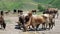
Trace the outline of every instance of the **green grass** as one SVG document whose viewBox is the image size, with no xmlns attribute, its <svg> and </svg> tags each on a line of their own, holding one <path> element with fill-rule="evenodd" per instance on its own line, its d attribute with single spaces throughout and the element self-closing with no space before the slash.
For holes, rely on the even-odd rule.
<svg viewBox="0 0 60 34">
<path fill-rule="evenodd" d="M 35 14 L 40 15 L 44 12 L 38 12 Z"/>
<path fill-rule="evenodd" d="M 37 9 L 37 4 L 39 3 L 44 6 L 48 6 L 51 5 L 53 7 L 59 8 L 60 10 L 60 0 L 0 0 L 0 10 L 8 10 L 19 9 L 28 10 Z"/>
<path fill-rule="evenodd" d="M 0 10 L 9 10 L 18 9 L 29 10 L 33 9 L 37 9 L 37 6 L 35 2 L 31 0 L 1 0 L 0 3 Z"/>
<path fill-rule="evenodd" d="M 47 3 L 48 6 L 58 8 L 60 9 L 60 0 L 39 0 L 39 3 L 45 4 L 46 5 Z M 50 5 L 51 5 L 52 6 L 50 6 Z"/>
<path fill-rule="evenodd" d="M 52 3 L 53 7 L 56 7 L 60 9 L 60 0 L 56 0 Z"/>
</svg>

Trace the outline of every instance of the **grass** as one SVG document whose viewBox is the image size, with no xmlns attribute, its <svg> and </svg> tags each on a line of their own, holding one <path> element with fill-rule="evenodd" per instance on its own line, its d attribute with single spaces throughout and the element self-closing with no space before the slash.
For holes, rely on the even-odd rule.
<svg viewBox="0 0 60 34">
<path fill-rule="evenodd" d="M 37 9 L 37 4 L 40 3 L 44 6 L 52 4 L 50 5 L 53 7 L 60 8 L 60 0 L 0 0 L 0 10 L 8 10 L 19 9 L 28 10 Z"/>
<path fill-rule="evenodd" d="M 53 7 L 56 7 L 60 9 L 60 0 L 56 0 L 52 3 Z"/>
<path fill-rule="evenodd" d="M 18 9 L 29 10 L 33 9 L 37 9 L 37 7 L 35 6 L 38 6 L 34 4 L 37 4 L 31 0 L 1 0 L 0 3 L 0 10 L 9 10 Z"/>
<path fill-rule="evenodd" d="M 37 15 L 41 15 L 43 13 L 41 12 L 37 12 Z"/>
</svg>

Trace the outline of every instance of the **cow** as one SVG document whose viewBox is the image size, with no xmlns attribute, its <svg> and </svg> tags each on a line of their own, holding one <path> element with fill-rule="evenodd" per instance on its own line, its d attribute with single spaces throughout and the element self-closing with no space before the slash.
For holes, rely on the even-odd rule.
<svg viewBox="0 0 60 34">
<path fill-rule="evenodd" d="M 10 10 L 9 10 L 5 12 L 5 14 L 9 14 Z"/>
<path fill-rule="evenodd" d="M 55 18 L 56 14 L 58 19 L 59 12 L 58 14 L 58 9 L 52 8 L 48 8 L 42 13 L 45 14 L 49 14 L 53 15 L 53 18 Z"/>
<path fill-rule="evenodd" d="M 43 14 L 43 17 L 47 17 L 48 19 L 47 22 L 45 23 L 46 24 L 46 29 L 48 24 L 49 25 L 49 29 L 52 29 L 54 24 L 55 25 L 55 21 L 54 21 L 53 15 L 50 15 L 50 14 Z M 50 20 L 48 21 L 48 20 Z M 47 22 L 49 22 L 47 23 Z"/>
<path fill-rule="evenodd" d="M 32 10 L 32 13 L 36 14 L 37 11 L 36 10 Z"/>
<path fill-rule="evenodd" d="M 44 15 L 38 15 L 40 16 L 35 15 L 37 16 L 32 15 L 32 13 L 30 11 L 26 17 L 25 15 L 25 17 L 24 21 L 25 19 L 24 24 L 25 22 L 24 26 L 24 28 L 25 26 L 24 31 L 27 31 L 28 30 L 28 26 L 32 26 L 35 30 L 35 26 L 37 31 L 38 26 L 41 24 L 43 24 L 42 28 L 46 29 L 45 28 L 45 23 L 49 22 L 50 24 L 50 20 L 48 16 L 48 18 L 43 16 Z M 44 26 L 44 27 L 43 28 L 43 26 Z"/>
<path fill-rule="evenodd" d="M 15 9 L 14 8 L 13 13 L 16 13 L 18 11 Z"/>
<path fill-rule="evenodd" d="M 18 13 L 22 14 L 24 12 L 22 10 L 18 10 Z"/>
<path fill-rule="evenodd" d="M 6 11 L 5 13 L 6 15 L 9 14 L 10 11 Z"/>
<path fill-rule="evenodd" d="M 25 21 L 24 23 L 25 19 L 25 16 L 28 14 L 20 13 L 19 18 L 18 16 L 19 19 L 17 23 L 18 23 L 20 30 L 22 26 L 24 29 L 24 25 Z"/>
<path fill-rule="evenodd" d="M 19 18 L 19 23 L 18 23 L 20 30 L 23 23 L 24 25 L 24 15 L 20 15 Z"/>
<path fill-rule="evenodd" d="M 48 8 L 42 13 L 45 14 L 49 14 L 53 16 L 54 20 L 54 26 L 55 24 L 55 17 L 57 14 L 57 19 L 59 14 L 58 11 L 58 9 L 52 8 Z"/>
<path fill-rule="evenodd" d="M 3 17 L 4 13 L 2 10 L 0 13 Z"/>
<path fill-rule="evenodd" d="M 2 15 L 0 15 L 0 24 L 3 29 L 7 28 L 6 27 L 6 24 L 4 19 Z"/>
</svg>

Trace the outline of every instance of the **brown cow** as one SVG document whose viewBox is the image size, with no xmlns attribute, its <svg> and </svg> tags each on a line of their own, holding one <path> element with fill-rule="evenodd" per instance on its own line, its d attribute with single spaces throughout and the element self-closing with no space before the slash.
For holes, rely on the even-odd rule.
<svg viewBox="0 0 60 34">
<path fill-rule="evenodd" d="M 58 14 L 58 9 L 52 8 L 48 8 L 47 10 L 42 13 L 45 14 L 49 14 L 53 16 L 54 20 L 54 26 L 55 24 L 55 18 L 56 14 L 58 19 L 59 12 Z"/>
<path fill-rule="evenodd" d="M 49 8 L 47 9 L 42 13 L 45 14 L 49 14 L 53 15 L 53 17 L 54 19 L 56 14 L 57 15 L 57 19 L 59 14 L 57 9 L 53 8 Z"/>
<path fill-rule="evenodd" d="M 50 14 L 43 14 L 43 17 L 47 17 L 48 19 L 47 22 L 45 23 L 46 24 L 46 29 L 48 24 L 49 25 L 49 29 L 52 29 L 54 24 L 55 25 L 54 18 L 53 18 L 53 15 L 50 15 Z M 50 20 L 48 21 L 48 20 Z M 47 22 L 49 22 L 47 23 Z"/>
<path fill-rule="evenodd" d="M 6 24 L 4 20 L 3 16 L 0 15 L 0 22 L 1 28 L 2 26 L 5 30 Z"/>
<path fill-rule="evenodd" d="M 49 18 L 42 16 L 41 15 L 37 16 L 32 15 L 31 11 L 30 14 L 29 12 L 25 19 L 26 20 L 25 23 L 25 29 L 24 27 L 25 31 L 29 28 L 26 28 L 31 25 L 34 29 L 34 27 L 39 28 L 37 27 L 41 24 L 43 24 L 44 27 L 41 28 L 45 28 L 45 23 L 48 22 L 49 22 Z M 27 20 L 28 18 L 28 22 Z"/>
</svg>

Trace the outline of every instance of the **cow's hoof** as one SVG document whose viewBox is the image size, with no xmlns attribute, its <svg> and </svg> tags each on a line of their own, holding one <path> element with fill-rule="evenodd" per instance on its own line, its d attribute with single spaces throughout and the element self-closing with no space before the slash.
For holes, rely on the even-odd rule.
<svg viewBox="0 0 60 34">
<path fill-rule="evenodd" d="M 50 29 L 51 28 L 47 29 L 50 30 Z"/>
<path fill-rule="evenodd" d="M 37 29 L 36 30 L 37 32 Z"/>
<path fill-rule="evenodd" d="M 43 29 L 46 30 L 46 28 Z"/>
<path fill-rule="evenodd" d="M 43 29 L 45 28 L 40 28 Z"/>
<path fill-rule="evenodd" d="M 23 32 L 26 32 L 26 30 L 23 30 Z"/>
</svg>

